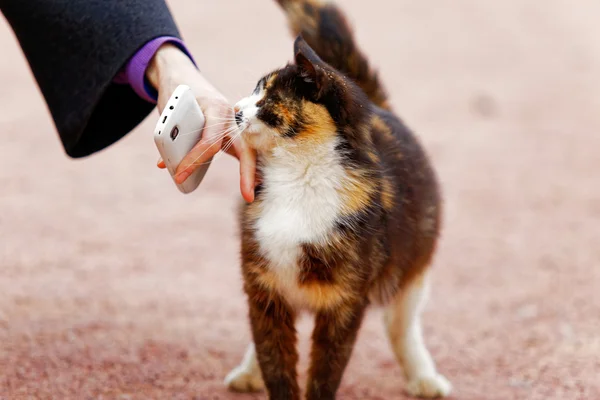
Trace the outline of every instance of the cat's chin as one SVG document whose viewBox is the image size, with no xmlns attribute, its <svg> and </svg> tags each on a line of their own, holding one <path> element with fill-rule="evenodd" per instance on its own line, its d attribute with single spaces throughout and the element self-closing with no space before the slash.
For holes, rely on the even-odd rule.
<svg viewBox="0 0 600 400">
<path fill-rule="evenodd" d="M 243 140 L 247 143 L 249 147 L 256 151 L 260 153 L 268 152 L 270 150 L 275 146 L 275 142 L 273 137 L 269 134 L 261 131 L 254 131 L 246 129 L 242 134 Z"/>
</svg>

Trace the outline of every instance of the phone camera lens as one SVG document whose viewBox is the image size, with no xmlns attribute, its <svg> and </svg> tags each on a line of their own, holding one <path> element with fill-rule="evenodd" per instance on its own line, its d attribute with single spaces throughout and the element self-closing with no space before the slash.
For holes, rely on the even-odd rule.
<svg viewBox="0 0 600 400">
<path fill-rule="evenodd" d="M 179 132 L 179 131 L 178 127 L 174 127 L 171 132 L 170 135 L 171 139 L 174 140 L 178 136 Z"/>
</svg>

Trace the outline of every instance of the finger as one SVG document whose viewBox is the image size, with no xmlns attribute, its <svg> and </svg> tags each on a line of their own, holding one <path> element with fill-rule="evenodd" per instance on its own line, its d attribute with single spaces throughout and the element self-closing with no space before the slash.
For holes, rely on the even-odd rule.
<svg viewBox="0 0 600 400">
<path fill-rule="evenodd" d="M 238 142 L 242 139 L 238 138 L 234 141 L 231 137 L 228 136 L 223 140 L 222 149 L 223 150 L 228 154 L 234 157 L 239 160 L 240 158 L 240 145 Z"/>
<path fill-rule="evenodd" d="M 233 144 L 238 146 L 239 157 L 240 161 L 240 187 L 243 198 L 250 203 L 254 201 L 255 195 L 254 189 L 255 187 L 256 161 L 256 155 L 253 149 L 248 146 L 246 142 L 242 139 Z"/>
<path fill-rule="evenodd" d="M 176 183 L 181 184 L 199 167 L 205 163 L 209 162 L 220 149 L 220 141 L 215 142 L 207 139 L 203 139 L 195 145 L 182 160 L 175 172 L 175 179 Z"/>
<path fill-rule="evenodd" d="M 162 159 L 163 158 L 159 158 L 159 160 L 157 162 L 157 167 L 162 169 L 166 168 L 166 164 L 165 163 Z"/>
<path fill-rule="evenodd" d="M 212 116 L 218 116 L 222 115 L 222 111 L 218 109 L 214 110 L 208 109 L 205 113 L 207 116 L 205 126 L 202 133 L 202 138 L 182 160 L 177 169 L 175 175 L 175 181 L 179 184 L 183 183 L 197 168 L 211 160 L 214 156 L 221 149 L 223 138 L 221 137 L 228 126 L 221 124 L 217 124 L 215 120 Z"/>
</svg>

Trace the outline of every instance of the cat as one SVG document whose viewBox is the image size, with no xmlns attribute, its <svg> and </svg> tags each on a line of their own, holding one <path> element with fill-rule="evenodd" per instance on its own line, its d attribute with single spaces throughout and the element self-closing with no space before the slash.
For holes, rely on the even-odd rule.
<svg viewBox="0 0 600 400">
<path fill-rule="evenodd" d="M 255 202 L 243 204 L 240 213 L 242 270 L 253 342 L 248 348 L 242 363 L 225 378 L 226 385 L 233 391 L 257 391 L 265 388 L 271 400 L 299 399 L 295 320 L 300 312 L 309 311 L 315 314 L 310 366 L 305 396 L 308 400 L 335 398 L 366 310 L 370 305 L 385 307 L 385 326 L 394 353 L 404 371 L 407 391 L 410 395 L 430 398 L 447 396 L 453 386 L 439 373 L 422 337 L 420 317 L 429 289 L 429 269 L 439 236 L 442 202 L 438 180 L 427 155 L 417 139 L 393 112 L 380 79 L 354 41 L 352 30 L 344 14 L 336 5 L 315 0 L 277 0 L 288 18 L 294 41 L 294 62 L 261 78 L 252 94 L 234 105 L 235 118 L 244 139 L 256 152 L 261 183 L 257 186 Z"/>
</svg>

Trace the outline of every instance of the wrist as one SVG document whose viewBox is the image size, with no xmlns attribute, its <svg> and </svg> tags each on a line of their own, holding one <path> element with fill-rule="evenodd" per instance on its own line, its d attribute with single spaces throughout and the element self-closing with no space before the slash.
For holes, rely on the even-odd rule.
<svg viewBox="0 0 600 400">
<path fill-rule="evenodd" d="M 154 86 L 150 81 L 148 70 L 153 63 L 155 68 L 159 61 L 177 59 L 179 64 L 184 65 L 191 65 L 195 69 L 195 63 L 191 54 L 190 54 L 182 40 L 171 36 L 160 36 L 149 41 L 140 48 L 130 59 L 114 78 L 113 81 L 118 84 L 128 84 L 139 97 L 151 103 L 156 103 L 158 98 L 158 86 L 155 81 Z M 158 58 L 156 57 L 157 53 L 162 55 Z"/>
<path fill-rule="evenodd" d="M 161 82 L 164 82 L 170 76 L 184 75 L 192 71 L 198 72 L 191 58 L 178 47 L 172 43 L 168 42 L 160 46 L 148 64 L 145 75 L 148 82 L 154 90 L 158 91 L 161 86 Z"/>
</svg>

